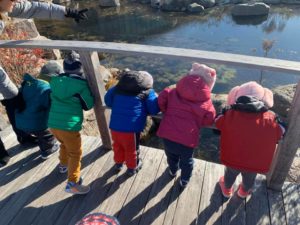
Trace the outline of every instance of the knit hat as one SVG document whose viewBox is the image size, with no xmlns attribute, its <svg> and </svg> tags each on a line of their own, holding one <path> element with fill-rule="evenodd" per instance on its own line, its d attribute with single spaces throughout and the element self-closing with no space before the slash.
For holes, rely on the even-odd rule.
<svg viewBox="0 0 300 225">
<path fill-rule="evenodd" d="M 268 89 L 263 87 L 254 81 L 250 81 L 250 82 L 245 83 L 240 86 L 235 86 L 237 87 L 232 88 L 228 95 L 227 99 L 227 103 L 228 105 L 232 105 L 236 103 L 237 99 L 241 96 L 251 96 L 256 98 L 264 103 L 266 107 L 271 108 L 273 105 L 273 95 L 272 91 Z"/>
<path fill-rule="evenodd" d="M 210 90 L 212 90 L 216 81 L 216 73 L 215 69 L 209 67 L 203 64 L 195 63 L 193 63 L 190 72 L 189 71 L 188 75 L 197 75 L 202 77 L 205 82 L 210 88 Z"/>
<path fill-rule="evenodd" d="M 103 213 L 92 213 L 94 214 L 89 214 L 82 218 L 81 220 L 76 223 L 76 225 L 120 225 L 119 221 L 114 217 Z"/>
<path fill-rule="evenodd" d="M 65 73 L 81 75 L 83 74 L 83 69 L 81 61 L 80 63 L 80 58 L 79 54 L 74 51 L 71 52 L 71 53 L 67 55 L 63 62 L 63 66 Z"/>
<path fill-rule="evenodd" d="M 56 76 L 64 72 L 62 67 L 58 62 L 54 60 L 51 60 L 49 61 L 41 68 L 40 73 L 40 77 L 41 75 L 43 76 L 47 76 L 51 77 Z"/>
</svg>

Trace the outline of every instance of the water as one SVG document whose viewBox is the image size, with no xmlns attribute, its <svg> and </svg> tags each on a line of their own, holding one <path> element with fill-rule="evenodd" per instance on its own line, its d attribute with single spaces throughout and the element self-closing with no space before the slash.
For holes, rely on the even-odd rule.
<svg viewBox="0 0 300 225">
<path fill-rule="evenodd" d="M 61 21 L 37 21 L 37 25 L 41 34 L 53 39 L 59 39 L 121 42 L 204 50 L 259 56 L 297 61 L 300 60 L 300 31 L 299 27 L 300 21 L 300 6 L 287 6 L 272 7 L 269 17 L 252 18 L 245 20 L 238 20 L 230 16 L 230 7 L 217 7 L 207 10 L 204 14 L 194 15 L 183 13 L 168 13 L 153 9 L 148 5 L 132 2 L 127 2 L 123 0 L 121 8 L 99 8 L 97 1 L 77 1 L 80 8 L 86 7 L 90 8 L 88 15 L 90 19 L 79 24 L 69 20 Z M 174 83 L 190 69 L 191 62 L 180 60 L 170 60 L 157 58 L 139 57 L 131 57 L 105 54 L 105 59 L 101 62 L 109 67 L 126 68 L 149 71 L 153 76 L 155 80 L 154 88 L 158 91 L 169 85 Z M 218 79 L 213 92 L 220 93 L 226 93 L 234 86 L 252 80 L 259 81 L 261 71 L 257 70 L 241 68 L 231 68 L 221 65 L 210 65 L 217 69 Z M 286 84 L 294 83 L 299 80 L 299 76 L 287 74 L 264 71 L 262 84 L 270 88 Z M 215 161 L 218 157 L 216 137 L 206 130 L 203 134 L 203 142 L 199 149 L 213 149 L 210 153 L 206 151 L 197 151 L 197 156 Z M 266 39 L 274 44 L 268 51 L 264 51 L 263 44 Z M 153 143 L 152 146 L 160 146 L 161 143 Z"/>
</svg>

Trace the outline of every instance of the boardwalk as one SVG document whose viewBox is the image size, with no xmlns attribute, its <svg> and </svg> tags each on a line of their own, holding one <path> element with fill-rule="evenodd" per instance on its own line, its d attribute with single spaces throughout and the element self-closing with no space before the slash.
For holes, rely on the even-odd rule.
<svg viewBox="0 0 300 225">
<path fill-rule="evenodd" d="M 192 181 L 184 191 L 179 191 L 178 179 L 170 179 L 167 172 L 166 158 L 161 150 L 146 147 L 142 147 L 143 168 L 137 175 L 129 178 L 124 174 L 125 169 L 118 174 L 113 171 L 113 156 L 111 151 L 107 152 L 101 149 L 101 139 L 93 137 L 84 137 L 84 154 L 82 166 L 82 174 L 85 182 L 91 185 L 91 192 L 85 196 L 72 196 L 64 192 L 66 176 L 58 173 L 56 167 L 58 162 L 57 155 L 45 161 L 40 158 L 37 147 L 20 147 L 17 143 L 15 136 L 9 131 L 4 133 L 4 143 L 13 157 L 9 165 L 0 169 L 0 225 L 14 224 L 19 225 L 39 224 L 46 225 L 51 224 L 60 225 L 73 224 L 86 214 L 92 212 L 104 212 L 118 217 L 122 225 L 133 225 L 164 224 L 168 225 L 213 224 L 235 224 L 240 225 L 247 224 L 251 225 L 258 224 L 289 224 L 293 225 L 300 224 L 300 188 L 296 185 L 286 183 L 282 192 L 274 192 L 266 189 L 265 181 L 262 175 L 257 182 L 253 196 L 245 201 L 235 196 L 227 201 L 222 196 L 219 188 L 216 184 L 224 168 L 219 165 L 200 160 L 196 160 Z"/>
</svg>

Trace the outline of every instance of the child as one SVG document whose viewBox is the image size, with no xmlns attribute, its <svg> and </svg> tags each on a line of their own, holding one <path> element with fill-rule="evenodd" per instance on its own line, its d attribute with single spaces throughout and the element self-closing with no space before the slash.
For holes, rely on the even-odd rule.
<svg viewBox="0 0 300 225">
<path fill-rule="evenodd" d="M 157 96 L 153 89 L 153 79 L 151 75 L 144 71 L 124 71 L 117 85 L 108 90 L 105 96 L 105 104 L 112 109 L 110 122 L 110 126 L 113 144 L 115 167 L 117 171 L 121 171 L 124 161 L 127 166 L 127 174 L 130 176 L 134 175 L 140 168 L 141 170 L 142 163 L 138 156 L 139 152 L 139 144 L 140 132 L 144 129 L 147 115 L 150 114 L 155 115 L 160 111 L 157 102 Z"/>
<path fill-rule="evenodd" d="M 233 185 L 237 177 L 241 172 L 242 178 L 242 182 L 239 186 L 237 193 L 239 197 L 244 198 L 251 194 L 251 190 L 254 184 L 257 173 L 264 173 L 268 172 L 277 143 L 284 133 L 284 129 L 280 124 L 277 117 L 273 112 L 269 110 L 273 105 L 273 95 L 271 91 L 252 81 L 233 88 L 229 93 L 227 102 L 229 106 L 228 110 L 223 110 L 222 114 L 216 118 L 216 126 L 221 132 L 221 161 L 226 167 L 224 177 L 220 178 L 219 183 L 224 197 L 231 197 L 233 192 Z"/>
<path fill-rule="evenodd" d="M 41 158 L 46 159 L 51 155 L 58 150 L 59 147 L 55 138 L 50 132 L 48 128 L 48 118 L 50 107 L 50 94 L 51 90 L 48 82 L 52 76 L 56 76 L 63 72 L 62 68 L 56 61 L 50 61 L 43 66 L 40 72 L 39 79 L 37 79 L 28 74 L 25 74 L 19 92 L 20 97 L 19 98 L 18 104 L 16 107 L 15 115 L 16 127 L 26 133 L 37 137 L 39 146 L 41 151 Z"/>
<path fill-rule="evenodd" d="M 181 173 L 180 184 L 181 188 L 186 188 L 192 174 L 193 166 L 193 150 L 198 144 L 199 138 L 199 134 L 201 127 L 213 124 L 215 114 L 215 110 L 210 97 L 211 91 L 216 80 L 216 71 L 213 69 L 202 64 L 194 63 L 189 73 L 181 79 L 178 82 L 175 88 L 165 88 L 159 95 L 158 100 L 159 106 L 164 115 L 159 127 L 157 134 L 159 137 L 163 138 L 169 169 L 169 173 L 171 177 L 175 177 L 178 169 L 181 168 Z"/>
<path fill-rule="evenodd" d="M 82 185 L 82 181 L 80 174 L 82 151 L 82 147 L 80 131 L 82 129 L 83 115 L 83 110 L 88 110 L 92 108 L 94 104 L 94 101 L 87 82 L 83 75 L 83 69 L 77 53 L 73 51 L 63 62 L 63 66 L 65 73 L 51 79 L 50 84 L 52 92 L 51 95 L 51 107 L 49 115 L 48 125 L 51 129 L 51 131 L 61 144 L 60 147 L 60 163 L 58 168 L 60 173 L 66 173 L 68 170 L 68 181 L 65 190 L 66 192 L 74 194 L 85 194 L 89 192 L 90 188 L 91 187 Z"/>
</svg>

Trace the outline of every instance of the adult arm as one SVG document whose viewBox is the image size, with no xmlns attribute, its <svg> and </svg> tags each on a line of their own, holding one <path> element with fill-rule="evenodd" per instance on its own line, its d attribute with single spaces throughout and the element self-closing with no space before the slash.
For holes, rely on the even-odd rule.
<svg viewBox="0 0 300 225">
<path fill-rule="evenodd" d="M 9 99 L 14 97 L 17 96 L 18 92 L 18 88 L 16 86 L 10 79 L 6 72 L 4 71 L 2 67 L 0 67 L 0 100 Z"/>
<path fill-rule="evenodd" d="M 22 1 L 16 3 L 14 7 L 12 12 L 8 15 L 11 17 L 23 18 L 27 18 L 52 19 L 56 19 L 63 20 L 65 17 L 66 11 L 66 7 L 55 4 L 50 3 L 34 2 L 26 1 L 22 0 Z"/>
</svg>

